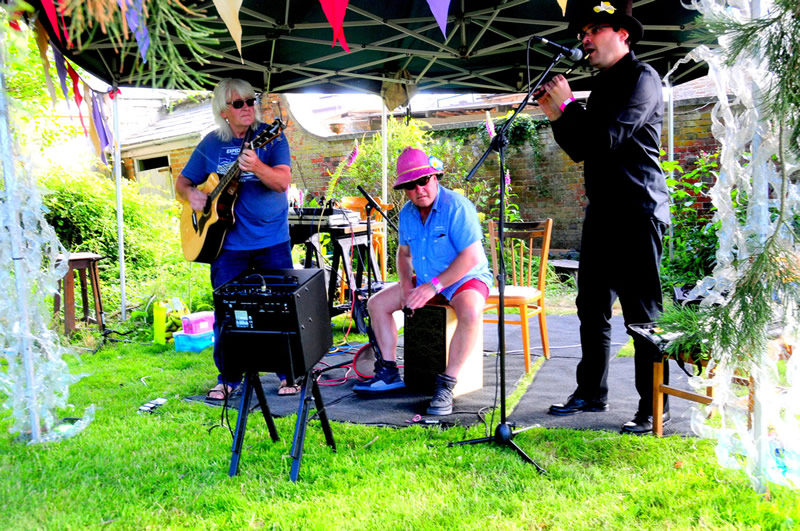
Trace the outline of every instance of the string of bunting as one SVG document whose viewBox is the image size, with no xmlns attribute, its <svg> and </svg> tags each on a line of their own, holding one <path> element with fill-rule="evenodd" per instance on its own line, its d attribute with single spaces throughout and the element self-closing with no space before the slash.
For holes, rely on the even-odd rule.
<svg viewBox="0 0 800 531">
<path fill-rule="evenodd" d="M 85 136 L 90 139 L 96 151 L 104 164 L 108 163 L 105 153 L 107 148 L 113 143 L 114 139 L 108 125 L 104 102 L 105 97 L 113 99 L 120 91 L 110 89 L 106 92 L 97 91 L 91 88 L 88 83 L 84 81 L 55 45 L 50 42 L 50 38 L 41 22 L 37 18 L 33 27 L 36 42 L 42 63 L 48 92 L 55 107 L 57 100 L 56 92 L 50 71 L 50 61 L 48 57 L 48 48 L 52 51 L 61 91 L 71 110 L 67 80 L 68 76 L 72 86 L 73 98 L 76 105 L 78 116 Z M 19 18 L 22 14 L 18 13 L 16 17 L 9 21 L 9 26 L 18 31 L 24 31 L 19 22 Z M 88 111 L 89 128 L 85 123 L 81 107 L 85 100 Z M 61 33 L 68 42 L 67 30 L 62 27 L 57 33 L 57 37 L 61 40 Z M 50 10 L 46 8 L 48 19 L 51 15 Z M 134 25 L 129 20 L 132 30 L 136 31 Z M 55 8 L 51 12 L 55 18 Z M 80 88 L 83 84 L 83 96 Z M 60 27 L 54 24 L 54 28 Z"/>
</svg>

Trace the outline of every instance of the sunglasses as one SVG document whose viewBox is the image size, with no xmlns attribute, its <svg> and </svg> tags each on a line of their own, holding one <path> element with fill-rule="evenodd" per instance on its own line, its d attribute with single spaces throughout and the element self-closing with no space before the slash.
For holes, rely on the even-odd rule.
<svg viewBox="0 0 800 531">
<path fill-rule="evenodd" d="M 613 27 L 610 25 L 600 24 L 602 25 L 597 25 L 592 27 L 585 31 L 578 32 L 578 40 L 582 41 L 586 35 L 594 36 L 604 29 Z"/>
<path fill-rule="evenodd" d="M 417 186 L 423 186 L 427 185 L 432 175 L 428 175 L 419 179 L 399 185 L 399 188 L 403 190 L 410 191 L 415 190 Z"/>
<path fill-rule="evenodd" d="M 245 100 L 238 99 L 240 100 L 235 100 L 231 102 L 227 102 L 228 105 L 231 105 L 235 109 L 239 109 L 243 108 L 245 104 L 249 107 L 253 107 L 255 103 L 256 99 L 254 98 L 249 98 Z"/>
</svg>

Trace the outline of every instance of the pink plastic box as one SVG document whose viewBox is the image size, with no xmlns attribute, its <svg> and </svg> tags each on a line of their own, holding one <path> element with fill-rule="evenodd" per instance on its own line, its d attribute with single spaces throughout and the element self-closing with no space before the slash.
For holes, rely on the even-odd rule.
<svg viewBox="0 0 800 531">
<path fill-rule="evenodd" d="M 187 334 L 200 334 L 213 331 L 214 319 L 214 313 L 211 311 L 204 311 L 190 314 L 182 317 L 183 332 Z"/>
</svg>

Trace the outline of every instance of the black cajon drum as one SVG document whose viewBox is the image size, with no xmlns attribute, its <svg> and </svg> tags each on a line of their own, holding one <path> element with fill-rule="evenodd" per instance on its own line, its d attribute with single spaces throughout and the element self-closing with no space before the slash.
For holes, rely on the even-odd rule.
<svg viewBox="0 0 800 531">
<path fill-rule="evenodd" d="M 436 376 L 444 372 L 449 358 L 449 346 L 457 324 L 455 312 L 449 305 L 429 304 L 422 308 L 415 310 L 413 316 L 406 316 L 404 331 L 404 380 L 409 390 L 430 394 L 434 391 Z M 458 382 L 454 390 L 454 397 L 474 391 L 483 387 L 483 330 L 481 325 L 479 336 L 472 351 L 467 358 L 458 377 Z"/>
</svg>

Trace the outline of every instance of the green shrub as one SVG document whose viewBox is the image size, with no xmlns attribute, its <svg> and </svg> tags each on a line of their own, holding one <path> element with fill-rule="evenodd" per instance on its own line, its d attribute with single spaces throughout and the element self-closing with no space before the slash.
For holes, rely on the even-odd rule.
<svg viewBox="0 0 800 531">
<path fill-rule="evenodd" d="M 140 195 L 138 184 L 124 180 L 122 184 L 123 226 L 126 290 L 126 305 L 145 307 L 151 300 L 179 296 L 194 309 L 201 307 L 207 309 L 211 304 L 211 295 L 208 283 L 208 266 L 201 264 L 188 264 L 183 257 L 180 243 L 178 210 L 175 204 L 152 195 Z M 120 277 L 115 184 L 113 180 L 94 172 L 68 174 L 57 166 L 51 166 L 38 180 L 49 191 L 44 198 L 47 222 L 52 225 L 65 248 L 71 252 L 93 252 L 105 257 L 99 263 L 102 293 L 106 314 L 112 313 L 120 308 Z"/>
<path fill-rule="evenodd" d="M 715 262 L 715 254 L 718 247 L 717 231 L 720 223 L 712 221 L 714 209 L 703 210 L 697 199 L 706 195 L 715 178 L 714 174 L 718 165 L 717 161 L 719 154 L 702 153 L 695 163 L 695 168 L 690 172 L 667 178 L 668 189 L 670 193 L 671 227 L 664 239 L 664 249 L 661 272 L 663 285 L 667 287 L 691 284 L 712 273 Z M 680 166 L 664 162 L 664 166 L 666 170 L 674 169 L 677 175 L 683 172 Z"/>
</svg>

